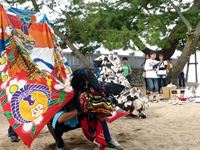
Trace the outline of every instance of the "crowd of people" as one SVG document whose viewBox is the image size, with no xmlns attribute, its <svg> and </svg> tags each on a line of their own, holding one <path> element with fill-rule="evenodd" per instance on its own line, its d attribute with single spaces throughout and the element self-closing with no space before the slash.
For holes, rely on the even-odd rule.
<svg viewBox="0 0 200 150">
<path fill-rule="evenodd" d="M 169 76 L 168 75 L 171 70 L 173 67 L 173 61 L 171 58 L 167 60 L 166 61 L 164 55 L 160 53 L 160 54 L 157 55 L 155 51 L 151 52 L 147 55 L 143 66 L 144 72 L 143 71 L 143 76 L 145 80 L 146 88 L 146 93 L 149 97 L 149 101 L 154 102 L 159 102 L 162 92 L 163 94 L 162 87 L 167 86 L 167 80 Z M 184 72 L 181 72 L 179 76 L 179 87 L 185 87 L 185 81 Z M 170 79 L 169 80 L 170 82 Z"/>
<path fill-rule="evenodd" d="M 171 69 L 172 65 L 168 64 L 170 61 L 167 64 L 167 62 L 164 58 L 163 54 L 159 54 L 159 61 L 156 60 L 157 56 L 158 55 L 154 52 L 151 52 L 150 54 L 146 56 L 146 59 L 144 65 L 144 77 L 146 82 L 146 86 L 147 94 L 149 95 L 149 99 L 150 101 L 154 101 L 158 102 L 159 100 L 159 93 L 160 95 L 162 91 L 162 87 L 166 85 L 166 81 L 167 73 Z M 166 67 L 169 66 L 168 68 Z"/>
<path fill-rule="evenodd" d="M 142 66 L 143 66 L 143 70 L 142 77 L 144 78 L 145 82 L 146 90 L 146 94 L 151 102 L 159 102 L 162 92 L 162 87 L 166 86 L 167 84 L 168 75 L 173 66 L 173 62 L 172 58 L 169 58 L 167 61 L 162 53 L 158 54 L 154 51 L 153 51 L 146 55 L 145 56 L 145 60 Z M 128 58 L 123 56 L 122 61 L 124 74 L 130 83 L 131 81 L 131 75 L 132 71 L 130 66 L 128 63 Z M 179 87 L 185 87 L 185 77 L 184 72 L 181 72 L 179 76 Z"/>
</svg>

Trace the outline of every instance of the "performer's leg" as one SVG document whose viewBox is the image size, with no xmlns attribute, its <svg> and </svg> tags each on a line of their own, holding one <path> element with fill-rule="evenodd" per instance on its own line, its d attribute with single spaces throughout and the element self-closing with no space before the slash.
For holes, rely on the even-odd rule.
<svg viewBox="0 0 200 150">
<path fill-rule="evenodd" d="M 20 141 L 17 134 L 15 132 L 11 126 L 9 126 L 8 131 L 8 137 L 12 138 L 11 139 L 11 142 L 19 142 Z"/>
<path fill-rule="evenodd" d="M 112 148 L 118 150 L 122 150 L 123 148 L 121 146 L 115 139 L 111 138 L 111 137 L 108 126 L 106 121 L 105 120 L 101 122 L 104 135 L 105 140 L 107 144 L 107 147 Z"/>
<path fill-rule="evenodd" d="M 101 122 L 104 135 L 104 136 L 106 143 L 111 141 L 111 137 L 108 127 L 107 122 L 105 120 Z"/>
<path fill-rule="evenodd" d="M 63 150 L 65 146 L 64 141 L 62 137 L 62 135 L 66 132 L 71 131 L 69 130 L 73 130 L 77 128 L 80 128 L 80 122 L 75 126 L 77 127 L 71 127 L 68 125 L 63 124 L 65 123 L 60 123 L 57 121 L 55 126 L 55 130 L 54 127 L 53 129 L 52 122 L 50 122 L 48 123 L 48 127 L 50 132 L 54 138 L 56 142 L 56 146 L 58 150 Z"/>
<path fill-rule="evenodd" d="M 49 130 L 51 134 L 54 138 L 56 142 L 56 146 L 57 150 L 64 150 L 64 142 L 62 138 L 63 133 L 62 129 L 62 125 L 56 124 L 56 128 L 54 129 L 52 126 L 52 122 L 49 122 L 47 125 Z"/>
</svg>

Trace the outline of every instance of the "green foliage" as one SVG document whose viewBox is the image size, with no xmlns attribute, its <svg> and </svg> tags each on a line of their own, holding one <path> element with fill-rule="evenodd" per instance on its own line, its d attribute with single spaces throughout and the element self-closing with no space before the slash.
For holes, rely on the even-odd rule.
<svg viewBox="0 0 200 150">
<path fill-rule="evenodd" d="M 84 52 L 93 52 L 98 46 L 102 45 L 110 50 L 121 48 L 125 49 L 129 48 L 134 49 L 135 47 L 131 42 L 131 41 L 138 47 L 142 50 L 145 46 L 145 44 L 155 45 L 161 49 L 166 48 L 170 48 L 169 38 L 176 39 L 180 39 L 180 44 L 177 45 L 177 49 L 181 50 L 184 45 L 187 29 L 171 6 L 164 0 L 153 0 L 149 1 L 143 0 L 136 0 L 132 1 L 118 1 L 114 3 L 107 1 L 102 1 L 98 3 L 90 3 L 86 5 L 79 5 L 80 10 L 74 9 L 69 12 L 66 18 L 70 18 L 70 23 L 67 19 L 63 27 L 68 29 L 67 35 L 76 43 L 82 45 L 80 49 Z M 189 5 L 190 3 L 183 4 L 181 0 L 179 2 L 180 9 L 184 10 L 183 13 L 193 26 L 196 26 L 198 21 L 197 17 L 200 10 L 198 9 L 190 9 L 191 5 Z M 169 27 L 179 25 L 178 29 L 174 33 L 174 30 Z M 141 42 L 140 38 L 143 38 L 147 43 Z M 87 14 L 82 11 L 82 9 L 86 10 Z M 96 43 L 92 47 L 90 43 Z"/>
<path fill-rule="evenodd" d="M 6 0 L 6 2 L 10 4 L 14 4 L 17 3 L 22 4 L 26 2 L 26 0 Z"/>
</svg>

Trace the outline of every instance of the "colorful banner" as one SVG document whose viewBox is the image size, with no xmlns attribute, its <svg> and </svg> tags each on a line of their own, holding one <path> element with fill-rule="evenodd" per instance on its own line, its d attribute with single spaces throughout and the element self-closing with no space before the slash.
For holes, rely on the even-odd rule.
<svg viewBox="0 0 200 150">
<path fill-rule="evenodd" d="M 3 108 L 5 117 L 7 118 L 10 124 L 14 129 L 25 144 L 30 147 L 32 142 L 44 127 L 55 114 L 61 108 L 74 96 L 68 80 L 65 66 L 60 58 L 60 53 L 53 39 L 54 36 L 52 31 L 48 24 L 48 21 L 45 15 L 38 14 L 34 12 L 20 10 L 13 8 L 5 8 L 0 4 L 0 51 L 1 55 L 0 66 L 0 101 Z"/>
</svg>

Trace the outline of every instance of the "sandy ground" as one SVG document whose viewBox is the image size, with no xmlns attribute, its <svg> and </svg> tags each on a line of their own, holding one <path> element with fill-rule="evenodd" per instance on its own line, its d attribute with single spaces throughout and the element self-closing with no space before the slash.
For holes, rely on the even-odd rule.
<svg viewBox="0 0 200 150">
<path fill-rule="evenodd" d="M 113 136 L 115 138 L 119 141 L 124 148 L 124 150 L 200 150 L 200 104 L 188 103 L 182 105 L 178 105 L 174 106 L 166 102 L 161 102 L 157 104 L 151 104 L 149 109 L 147 111 L 148 118 L 144 120 L 123 118 L 115 122 L 110 125 L 110 129 Z M 86 140 L 81 131 L 82 130 L 77 129 L 77 130 L 64 134 L 65 143 L 70 150 L 97 150 L 96 146 L 92 143 Z M 2 111 L 0 109 L 0 150 L 29 150 L 21 142 L 13 144 L 7 137 L 7 123 L 2 115 Z M 34 142 L 32 146 L 31 150 L 50 150 L 54 149 L 54 141 L 46 128 L 45 128 L 39 136 Z"/>
</svg>

